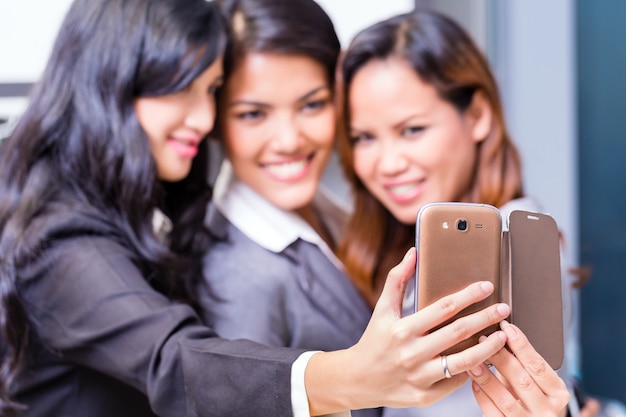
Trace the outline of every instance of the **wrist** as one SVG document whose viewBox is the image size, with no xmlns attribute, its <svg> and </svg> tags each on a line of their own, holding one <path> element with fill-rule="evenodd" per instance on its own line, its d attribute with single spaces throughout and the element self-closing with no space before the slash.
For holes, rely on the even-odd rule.
<svg viewBox="0 0 626 417">
<path fill-rule="evenodd" d="M 310 414 L 314 416 L 339 412 L 357 408 L 362 408 L 355 403 L 354 398 L 355 385 L 351 380 L 349 367 L 347 350 L 341 350 L 330 352 L 320 352 L 313 355 L 309 361 L 305 371 L 305 384 L 309 406 Z"/>
</svg>

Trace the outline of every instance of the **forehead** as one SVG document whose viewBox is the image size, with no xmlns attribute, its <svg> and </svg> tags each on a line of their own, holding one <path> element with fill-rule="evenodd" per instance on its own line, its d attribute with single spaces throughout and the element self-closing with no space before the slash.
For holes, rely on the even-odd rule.
<svg viewBox="0 0 626 417">
<path fill-rule="evenodd" d="M 439 96 L 434 86 L 423 81 L 405 59 L 395 57 L 391 58 L 372 60 L 359 69 L 355 74 L 349 87 L 348 103 L 352 123 L 363 123 L 384 117 L 401 119 L 409 113 L 424 114 L 445 103 Z"/>
<path fill-rule="evenodd" d="M 328 81 L 323 66 L 311 58 L 301 55 L 292 55 L 254 52 L 246 54 L 228 78 L 226 86 L 228 95 L 232 98 L 239 95 L 254 96 L 260 96 L 270 98 L 285 95 L 299 95 L 307 92 L 312 88 L 327 85 Z"/>
</svg>

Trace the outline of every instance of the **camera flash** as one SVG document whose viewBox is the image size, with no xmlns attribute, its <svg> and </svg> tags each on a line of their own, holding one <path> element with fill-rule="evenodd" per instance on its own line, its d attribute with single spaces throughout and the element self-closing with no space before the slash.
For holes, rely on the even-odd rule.
<svg viewBox="0 0 626 417">
<path fill-rule="evenodd" d="M 447 221 L 443 221 L 445 222 L 442 222 L 442 228 L 444 229 L 448 229 L 449 227 L 449 225 Z"/>
</svg>

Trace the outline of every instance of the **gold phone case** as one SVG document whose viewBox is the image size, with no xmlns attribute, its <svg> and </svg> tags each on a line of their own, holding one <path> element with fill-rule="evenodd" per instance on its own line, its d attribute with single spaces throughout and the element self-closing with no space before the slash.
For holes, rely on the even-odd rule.
<svg viewBox="0 0 626 417">
<path fill-rule="evenodd" d="M 511 307 L 512 313 L 509 319 L 525 333 L 535 348 L 555 370 L 562 365 L 564 350 L 559 241 L 558 228 L 553 218 L 545 214 L 523 211 L 513 211 L 509 216 L 509 231 L 502 231 L 502 220 L 499 210 L 490 205 L 467 203 L 433 203 L 425 206 L 419 212 L 416 225 L 416 246 L 418 253 L 416 272 L 416 309 L 421 309 L 444 296 L 457 291 L 476 281 L 490 280 L 496 289 L 490 297 L 465 309 L 456 316 L 437 327 L 433 331 L 463 316 L 480 310 L 497 302 L 507 302 Z M 492 326 L 443 352 L 449 354 L 461 351 L 477 343 L 480 336 L 491 334 L 498 326 Z M 466 230 L 459 230 L 459 221 L 465 221 Z"/>
<path fill-rule="evenodd" d="M 494 206 L 475 204 L 447 203 L 435 203 L 424 206 L 420 211 L 417 222 L 416 247 L 418 251 L 416 290 L 417 296 L 417 308 L 421 309 L 444 296 L 460 290 L 473 282 L 488 280 L 494 284 L 495 290 L 490 297 L 465 309 L 456 316 L 442 324 L 439 328 L 455 320 L 459 317 L 478 311 L 497 302 L 499 297 L 502 222 L 500 213 Z M 455 353 L 477 343 L 480 336 L 493 333 L 497 328 L 493 326 L 454 346 L 442 354 Z"/>
</svg>

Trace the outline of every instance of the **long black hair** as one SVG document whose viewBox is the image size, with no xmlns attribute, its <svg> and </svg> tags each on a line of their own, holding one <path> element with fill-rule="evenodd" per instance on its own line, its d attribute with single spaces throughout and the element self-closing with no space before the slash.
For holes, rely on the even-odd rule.
<svg viewBox="0 0 626 417">
<path fill-rule="evenodd" d="M 56 239 L 77 234 L 99 234 L 108 236 L 130 249 L 135 261 L 153 286 L 173 299 L 189 301 L 190 278 L 201 274 L 201 257 L 208 240 L 199 233 L 211 192 L 207 182 L 209 160 L 207 141 L 203 141 L 188 177 L 177 183 L 164 184 L 157 179 L 156 169 L 147 138 L 134 112 L 134 100 L 139 97 L 167 95 L 182 90 L 215 61 L 225 47 L 225 24 L 213 5 L 203 0 L 75 0 L 65 17 L 44 73 L 32 92 L 28 106 L 11 135 L 0 143 L 0 320 L 2 364 L 0 370 L 0 415 L 14 414 L 17 406 L 9 400 L 9 388 L 26 356 L 29 329 L 28 318 L 18 295 L 20 271 Z M 168 246 L 153 233 L 152 218 L 156 207 L 171 217 L 174 226 Z M 87 222 L 74 222 L 79 217 L 91 220 Z"/>
</svg>

